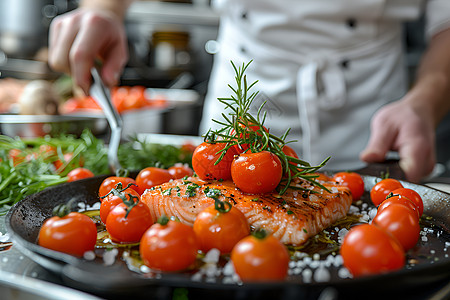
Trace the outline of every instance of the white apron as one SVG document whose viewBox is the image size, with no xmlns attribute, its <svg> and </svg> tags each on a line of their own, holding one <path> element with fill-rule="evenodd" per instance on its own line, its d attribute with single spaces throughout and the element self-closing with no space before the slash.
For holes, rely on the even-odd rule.
<svg viewBox="0 0 450 300">
<path fill-rule="evenodd" d="M 273 134 L 281 135 L 291 127 L 287 140 L 298 140 L 292 146 L 303 159 L 316 164 L 331 155 L 327 170 L 357 169 L 364 165 L 359 159 L 359 153 L 366 146 L 369 136 L 370 120 L 374 112 L 384 104 L 402 97 L 408 88 L 403 57 L 402 22 L 418 18 L 426 7 L 430 12 L 427 34 L 431 35 L 449 25 L 450 15 L 450 0 L 312 0 L 225 0 L 215 2 L 222 15 L 218 39 L 221 48 L 215 58 L 201 124 L 201 134 L 218 125 L 210 119 L 222 120 L 221 114 L 226 112 L 216 98 L 230 96 L 229 84 L 235 87 L 234 74 L 230 61 L 238 65 L 254 60 L 246 72 L 249 82 L 259 81 L 255 87 L 263 95 L 254 101 L 254 113 L 263 101 L 267 101 L 266 108 L 268 115 L 265 124 Z"/>
</svg>

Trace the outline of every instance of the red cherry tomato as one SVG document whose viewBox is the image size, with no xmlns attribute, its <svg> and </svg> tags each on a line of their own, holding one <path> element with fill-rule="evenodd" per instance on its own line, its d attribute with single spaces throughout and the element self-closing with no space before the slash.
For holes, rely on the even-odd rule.
<svg viewBox="0 0 450 300">
<path fill-rule="evenodd" d="M 364 192 L 364 181 L 361 175 L 355 172 L 338 172 L 333 176 L 333 180 L 337 182 L 341 185 L 345 186 L 349 188 L 352 194 L 353 200 L 355 201 L 360 199 Z"/>
<path fill-rule="evenodd" d="M 230 253 L 237 242 L 250 234 L 250 227 L 246 217 L 240 210 L 233 206 L 227 211 L 220 210 L 214 205 L 208 207 L 199 213 L 194 221 L 193 228 L 200 244 L 200 248 L 203 252 L 207 252 L 213 248 L 219 249 L 221 253 Z"/>
<path fill-rule="evenodd" d="M 43 247 L 57 251 L 81 257 L 87 251 L 95 250 L 94 249 L 97 239 L 97 231 L 95 223 L 87 216 L 81 213 L 76 212 L 72 212 L 63 217 L 54 216 L 46 220 L 39 231 L 38 244 Z"/>
<path fill-rule="evenodd" d="M 129 177 L 111 176 L 105 179 L 101 184 L 99 188 L 99 197 L 103 197 L 107 194 L 114 188 L 115 188 L 118 182 L 122 183 L 122 187 L 124 188 L 131 184 L 130 188 L 133 189 L 139 193 L 139 189 L 138 189 L 136 181 L 132 178 Z"/>
<path fill-rule="evenodd" d="M 113 193 L 110 194 L 105 198 L 101 201 L 100 210 L 100 217 L 103 223 L 106 224 L 106 221 L 109 214 L 112 210 L 113 208 L 119 204 L 123 203 L 124 198 L 127 202 L 131 200 L 130 195 L 137 197 L 140 197 L 139 193 L 134 190 L 130 188 L 128 188 L 124 191 L 118 190 L 116 189 L 112 189 Z"/>
<path fill-rule="evenodd" d="M 187 176 L 192 176 L 194 172 L 193 171 L 188 165 L 179 163 L 173 166 L 168 168 L 168 171 L 174 179 L 179 179 L 183 178 Z"/>
<path fill-rule="evenodd" d="M 236 272 L 242 281 L 246 282 L 255 281 L 277 281 L 285 279 L 289 266 L 289 254 L 285 245 L 283 244 L 272 235 L 267 235 L 260 238 L 253 235 L 251 235 L 244 238 L 236 244 L 231 253 L 231 258 Z"/>
<path fill-rule="evenodd" d="M 398 180 L 390 178 L 385 178 L 387 179 L 383 179 L 373 186 L 371 190 L 370 195 L 372 201 L 375 206 L 379 205 L 385 200 L 389 193 L 396 189 L 401 188 L 404 186 Z"/>
<path fill-rule="evenodd" d="M 139 201 L 138 203 L 131 207 L 127 206 L 125 203 L 121 203 L 115 206 L 109 213 L 106 220 L 106 228 L 112 240 L 118 243 L 132 243 L 139 242 L 144 233 L 154 222 L 149 209 L 146 205 Z"/>
<path fill-rule="evenodd" d="M 422 216 L 424 208 L 424 206 L 422 198 L 417 192 L 412 189 L 408 188 L 400 188 L 392 191 L 393 194 L 398 194 L 407 198 L 415 204 L 420 217 Z"/>
<path fill-rule="evenodd" d="M 141 257 L 145 265 L 153 269 L 170 272 L 183 270 L 193 265 L 196 259 L 199 248 L 197 238 L 191 226 L 175 221 L 169 220 L 161 223 L 156 223 L 149 228 L 142 237 L 139 248 Z"/>
<path fill-rule="evenodd" d="M 58 173 L 62 173 L 71 162 L 75 160 L 74 155 L 72 152 L 68 152 L 64 154 L 62 159 L 60 158 L 59 158 L 53 162 L 53 166 L 54 165 L 56 170 Z M 80 158 L 79 165 L 81 166 L 84 164 Z"/>
<path fill-rule="evenodd" d="M 252 135 L 262 136 L 262 132 L 260 126 L 252 123 L 250 123 L 248 127 L 244 124 L 239 122 L 238 124 L 239 128 L 238 132 L 241 132 L 237 135 L 234 129 L 233 129 L 229 135 L 236 136 L 236 140 L 242 141 L 243 139 L 248 140 L 252 140 Z M 242 143 L 240 142 L 239 144 L 234 146 L 238 154 L 242 153 L 248 149 L 249 147 L 248 143 Z M 269 132 L 267 128 L 263 126 L 263 130 L 267 133 Z"/>
<path fill-rule="evenodd" d="M 13 160 L 13 165 L 16 166 L 22 162 L 26 161 L 25 160 L 25 156 L 26 156 L 23 151 L 19 149 L 13 148 L 14 149 L 10 149 L 8 153 L 8 157 Z"/>
<path fill-rule="evenodd" d="M 68 182 L 71 182 L 87 178 L 94 177 L 94 174 L 88 169 L 81 167 L 74 169 L 67 174 L 68 180 Z"/>
<path fill-rule="evenodd" d="M 195 150 L 193 154 L 192 160 L 192 164 L 194 171 L 200 179 L 205 180 L 227 180 L 231 178 L 231 164 L 234 158 L 234 156 L 238 154 L 234 148 L 231 146 L 220 162 L 216 164 L 217 161 L 221 155 L 220 151 L 225 148 L 225 143 L 219 143 L 211 144 L 204 142 L 198 146 Z"/>
<path fill-rule="evenodd" d="M 405 251 L 409 250 L 415 246 L 420 236 L 420 227 L 416 212 L 405 206 L 400 204 L 392 204 L 384 209 L 375 216 L 373 223 L 395 237 L 400 243 Z"/>
<path fill-rule="evenodd" d="M 165 169 L 154 167 L 148 167 L 141 170 L 138 174 L 136 178 L 136 182 L 138 186 L 137 188 L 138 192 L 142 195 L 145 191 L 145 190 L 157 185 L 170 181 L 173 178 L 169 171 Z"/>
<path fill-rule="evenodd" d="M 297 154 L 294 149 L 287 145 L 284 145 L 282 149 L 283 152 L 286 156 L 298 159 L 299 158 Z M 295 172 L 299 171 L 299 170 L 296 166 L 298 165 L 294 162 L 290 161 L 289 163 L 293 166 L 295 166 L 295 169 L 293 169 L 297 171 L 293 171 L 291 168 L 291 176 L 295 174 Z M 287 174 L 284 175 L 287 177 Z"/>
<path fill-rule="evenodd" d="M 340 251 L 343 259 L 344 265 L 355 277 L 378 274 L 400 269 L 405 265 L 405 260 L 404 251 L 399 242 L 382 229 L 374 225 L 368 224 L 354 226 L 345 236 Z"/>
<path fill-rule="evenodd" d="M 393 204 L 400 204 L 406 206 L 415 212 L 418 219 L 420 218 L 419 212 L 416 205 L 408 198 L 397 194 L 390 193 L 387 197 L 385 201 L 384 201 L 378 206 L 377 213 L 378 214 L 387 207 Z"/>
<path fill-rule="evenodd" d="M 279 184 L 283 173 L 281 161 L 275 154 L 267 151 L 261 151 L 263 152 L 251 153 L 242 153 L 231 163 L 231 173 L 233 181 L 239 189 L 244 192 L 253 194 L 260 193 L 267 193 L 273 191 Z"/>
</svg>

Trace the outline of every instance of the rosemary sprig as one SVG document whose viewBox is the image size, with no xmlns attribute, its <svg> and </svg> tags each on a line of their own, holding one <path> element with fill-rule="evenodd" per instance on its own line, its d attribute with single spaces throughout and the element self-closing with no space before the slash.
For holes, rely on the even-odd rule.
<svg viewBox="0 0 450 300">
<path fill-rule="evenodd" d="M 205 137 L 205 142 L 214 143 L 225 143 L 225 147 L 221 150 L 221 154 L 216 162 L 217 165 L 231 147 L 239 147 L 245 152 L 250 151 L 253 153 L 264 151 L 269 151 L 278 156 L 282 163 L 283 171 L 286 175 L 278 187 L 279 193 L 282 194 L 290 187 L 294 178 L 301 178 L 320 188 L 327 190 L 328 189 L 315 180 L 318 177 L 313 174 L 325 165 L 329 158 L 325 159 L 319 166 L 312 166 L 307 162 L 301 159 L 286 155 L 282 150 L 285 145 L 294 141 L 285 141 L 289 133 L 290 127 L 280 138 L 272 134 L 264 127 L 267 112 L 262 110 L 267 102 L 262 103 L 254 117 L 250 112 L 250 108 L 252 103 L 258 94 L 258 91 L 252 93 L 251 89 L 256 85 L 258 81 L 248 84 L 245 73 L 251 62 L 245 63 L 238 67 L 231 61 L 235 74 L 236 87 L 228 85 L 233 93 L 229 98 L 217 98 L 221 103 L 225 105 L 225 108 L 230 110 L 228 114 L 222 113 L 223 121 L 213 119 L 212 121 L 222 126 L 215 130 L 209 130 Z"/>
</svg>

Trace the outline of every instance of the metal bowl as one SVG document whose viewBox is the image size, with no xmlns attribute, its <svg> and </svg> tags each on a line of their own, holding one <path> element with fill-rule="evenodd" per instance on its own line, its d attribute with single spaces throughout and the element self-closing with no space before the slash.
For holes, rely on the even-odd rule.
<svg viewBox="0 0 450 300">
<path fill-rule="evenodd" d="M 35 115 L 0 114 L 0 133 L 5 135 L 12 136 L 27 137 L 25 138 L 41 137 L 46 135 L 57 136 L 63 133 L 68 134 L 72 134 L 78 136 L 82 133 L 85 128 L 89 128 L 96 137 L 107 133 L 108 129 L 108 125 L 107 121 L 103 115 Z"/>
</svg>

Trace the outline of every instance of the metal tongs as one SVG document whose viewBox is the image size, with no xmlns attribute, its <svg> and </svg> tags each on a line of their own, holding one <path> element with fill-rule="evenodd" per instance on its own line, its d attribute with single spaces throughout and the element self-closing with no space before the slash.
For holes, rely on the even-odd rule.
<svg viewBox="0 0 450 300">
<path fill-rule="evenodd" d="M 90 88 L 90 95 L 95 99 L 102 109 L 110 126 L 111 130 L 111 134 L 108 149 L 108 158 L 109 166 L 113 173 L 122 168 L 118 159 L 118 148 L 120 143 L 123 124 L 122 119 L 113 105 L 111 101 L 110 91 L 104 84 L 100 76 L 97 68 L 93 67 L 91 70 L 93 80 L 92 84 Z"/>
</svg>

